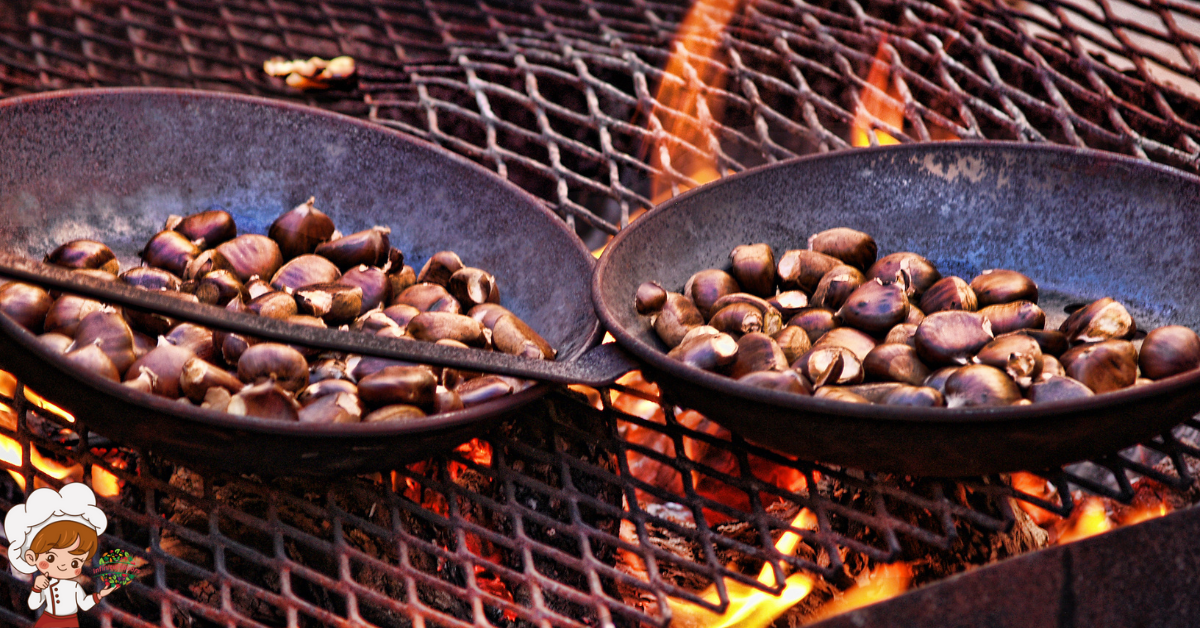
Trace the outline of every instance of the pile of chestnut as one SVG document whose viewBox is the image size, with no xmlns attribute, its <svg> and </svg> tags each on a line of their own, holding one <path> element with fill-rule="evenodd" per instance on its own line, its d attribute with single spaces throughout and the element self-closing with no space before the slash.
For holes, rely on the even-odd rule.
<svg viewBox="0 0 1200 628">
<path fill-rule="evenodd" d="M 170 219 L 139 253 L 144 265 L 121 272 L 114 252 L 100 241 L 76 240 L 63 244 L 46 256 L 45 263 L 198 302 L 306 326 L 334 327 L 395 338 L 498 351 L 539 359 L 554 359 L 555 350 L 529 326 L 501 305 L 497 280 L 485 270 L 468 266 L 451 250 L 434 254 L 418 273 L 389 242 L 389 229 L 381 226 L 344 236 L 311 199 L 275 219 L 267 235 L 239 234 L 232 215 L 218 209 Z M 232 414 L 311 423 L 344 423 L 400 420 L 459 410 L 528 388 L 532 381 L 360 356 L 328 353 L 209 329 L 159 314 L 112 307 L 77 295 L 50 293 L 34 285 L 10 281 L 0 288 L 0 310 L 37 335 L 48 350 L 62 354 L 78 367 L 137 390 Z"/>
<path fill-rule="evenodd" d="M 638 314 L 651 316 L 654 330 L 676 360 L 701 369 L 720 373 L 752 386 L 851 402 L 924 407 L 1000 406 L 1075 399 L 1151 382 L 1200 367 L 1200 337 L 1188 327 L 1168 326 L 1152 330 L 1135 346 L 1136 324 L 1125 306 L 1107 297 L 1075 310 L 1057 330 L 1046 329 L 1046 314 L 1038 305 L 1038 286 L 1029 277 L 1011 270 L 986 270 L 969 282 L 956 276 L 943 277 L 932 262 L 913 252 L 897 252 L 877 260 L 878 246 L 870 235 L 848 228 L 835 228 L 810 236 L 807 250 L 788 250 L 778 258 L 768 244 L 739 245 L 730 253 L 730 269 L 704 269 L 689 278 L 681 293 L 669 292 L 654 281 L 639 285 L 634 304 Z"/>
</svg>

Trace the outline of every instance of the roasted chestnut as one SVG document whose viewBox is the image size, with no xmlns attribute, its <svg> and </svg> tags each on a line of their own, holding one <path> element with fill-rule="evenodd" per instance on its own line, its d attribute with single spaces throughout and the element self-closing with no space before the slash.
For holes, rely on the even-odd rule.
<svg viewBox="0 0 1200 628">
<path fill-rule="evenodd" d="M 811 394 L 811 389 L 807 381 L 794 370 L 783 370 L 781 371 L 759 371 L 748 373 L 738 379 L 739 383 L 745 384 L 753 387 L 786 392 L 794 394 Z"/>
<path fill-rule="evenodd" d="M 432 371 L 424 366 L 389 366 L 358 380 L 358 395 L 366 407 L 375 408 L 395 404 L 408 404 L 426 408 L 432 407 L 438 382 Z"/>
<path fill-rule="evenodd" d="M 251 345 L 243 351 L 237 361 L 237 375 L 242 382 L 257 383 L 270 380 L 275 382 L 285 390 L 293 392 L 301 390 L 307 385 L 309 377 L 308 366 L 302 354 L 295 349 L 286 345 L 270 342 Z"/>
<path fill-rule="evenodd" d="M 813 389 L 828 385 L 854 384 L 863 381 L 864 373 L 861 362 L 850 350 L 837 346 L 815 347 L 803 355 L 791 366 L 813 382 Z"/>
<path fill-rule="evenodd" d="M 808 249 L 834 257 L 862 271 L 866 270 L 875 262 L 878 249 L 877 244 L 871 236 L 862 232 L 847 228 L 834 228 L 811 235 L 808 241 Z"/>
<path fill-rule="evenodd" d="M 836 310 L 842 306 L 853 292 L 866 281 L 863 275 L 857 268 L 846 265 L 841 265 L 830 270 L 821 279 L 812 295 L 810 302 L 815 306 Z"/>
<path fill-rule="evenodd" d="M 501 352 L 537 359 L 553 360 L 557 354 L 552 346 L 534 330 L 523 321 L 514 315 L 506 314 L 496 320 L 492 329 L 492 345 Z"/>
<path fill-rule="evenodd" d="M 166 230 L 160 232 L 153 237 L 139 254 L 145 263 L 150 266 L 164 269 L 177 275 L 183 275 L 191 262 L 201 253 L 201 249 L 182 234 L 172 230 Z"/>
<path fill-rule="evenodd" d="M 1076 346 L 1062 355 L 1060 359 L 1068 375 L 1081 382 L 1097 394 L 1117 390 L 1133 385 L 1137 378 L 1138 358 L 1136 349 L 1131 342 L 1123 340 L 1107 340 L 1099 342 Z"/>
<path fill-rule="evenodd" d="M 234 219 L 229 213 L 222 210 L 210 210 L 189 215 L 177 221 L 173 221 L 165 228 L 177 231 L 202 249 L 209 249 L 236 237 L 237 229 Z"/>
<path fill-rule="evenodd" d="M 907 252 L 898 252 L 883 257 L 870 266 L 865 275 L 868 281 L 877 279 L 886 284 L 896 282 L 898 277 L 903 278 L 907 296 L 914 300 L 919 300 L 921 295 L 942 278 L 941 274 L 929 260 L 915 253 Z"/>
<path fill-rule="evenodd" d="M 946 400 L 947 407 L 999 406 L 1010 405 L 1021 399 L 1020 390 L 1016 383 L 1005 373 L 991 366 L 980 364 L 971 364 L 958 369 L 946 379 L 944 395 Z"/>
<path fill-rule="evenodd" d="M 918 386 L 922 385 L 930 373 L 929 369 L 919 358 L 914 348 L 906 344 L 881 344 L 870 350 L 863 360 L 863 367 L 867 377 L 881 381 L 893 381 Z"/>
<path fill-rule="evenodd" d="M 196 356 L 189 349 L 162 342 L 158 346 L 136 360 L 125 373 L 126 382 L 144 374 L 148 374 L 151 384 L 151 393 L 173 399 L 181 397 L 181 375 L 185 364 Z"/>
<path fill-rule="evenodd" d="M 1018 334 L 1012 334 L 996 338 L 980 349 L 975 359 L 978 363 L 989 365 L 1004 371 L 1022 388 L 1027 388 L 1037 380 L 1043 370 L 1043 357 L 1039 345 L 1033 338 Z"/>
<path fill-rule="evenodd" d="M 276 291 L 264 294 L 250 301 L 247 305 L 248 310 L 261 317 L 282 320 L 298 313 L 297 299 L 287 293 Z"/>
<path fill-rule="evenodd" d="M 730 274 L 718 269 L 707 269 L 696 273 L 686 282 L 683 295 L 692 300 L 697 310 L 707 319 L 711 317 L 714 311 L 713 306 L 717 300 L 726 295 L 742 291 L 738 283 Z"/>
<path fill-rule="evenodd" d="M 90 240 L 81 239 L 71 241 L 59 246 L 44 258 L 44 263 L 71 269 L 98 269 L 113 275 L 118 275 L 119 263 L 114 253 L 109 247 L 102 243 Z"/>
<path fill-rule="evenodd" d="M 404 304 L 415 307 L 421 311 L 440 311 L 454 313 L 461 313 L 461 305 L 443 286 L 431 283 L 418 283 L 411 286 L 399 294 L 394 296 L 390 305 Z"/>
<path fill-rule="evenodd" d="M 87 344 L 64 354 L 64 358 L 71 362 L 73 366 L 83 371 L 91 373 L 114 382 L 120 382 L 121 378 L 117 368 L 109 357 L 95 344 Z"/>
<path fill-rule="evenodd" d="M 416 276 L 416 282 L 436 284 L 446 288 L 451 277 L 456 272 L 462 269 L 464 265 L 460 257 L 452 251 L 441 251 L 434 254 L 425 264 Z"/>
<path fill-rule="evenodd" d="M 840 321 L 832 309 L 818 307 L 809 307 L 803 309 L 787 321 L 787 325 L 802 328 L 809 337 L 810 341 L 815 343 L 827 332 L 840 326 Z"/>
<path fill-rule="evenodd" d="M 333 220 L 326 214 L 315 208 L 315 197 L 310 197 L 307 201 L 279 216 L 269 227 L 268 236 L 278 243 L 281 253 L 285 259 L 291 259 L 298 256 L 313 253 L 317 246 L 330 240 L 335 230 Z"/>
<path fill-rule="evenodd" d="M 893 327 L 906 319 L 909 305 L 904 286 L 896 283 L 884 284 L 877 279 L 865 282 L 852 292 L 837 313 L 845 325 L 857 328 L 870 334 L 883 335 Z"/>
<path fill-rule="evenodd" d="M 729 364 L 736 360 L 739 349 L 738 342 L 730 335 L 718 332 L 711 328 L 705 328 L 712 332 L 699 334 L 689 333 L 680 343 L 668 353 L 668 357 L 679 361 L 690 366 L 710 371 Z"/>
<path fill-rule="evenodd" d="M 1093 396 L 1092 390 L 1082 383 L 1069 377 L 1058 375 L 1051 375 L 1033 384 L 1028 393 L 1028 399 L 1034 403 L 1040 403 L 1078 399 Z"/>
<path fill-rule="evenodd" d="M 993 339 L 989 321 L 978 313 L 962 311 L 940 311 L 926 317 L 918 327 L 914 336 L 917 352 L 926 363 L 932 366 L 959 365 L 966 364 L 975 353 Z"/>
<path fill-rule="evenodd" d="M 774 294 L 776 271 L 774 254 L 770 246 L 764 243 L 737 246 L 733 249 L 730 255 L 732 270 L 732 275 L 745 292 L 762 297 L 767 297 Z"/>
<path fill-rule="evenodd" d="M 797 290 L 790 290 L 781 292 L 767 299 L 767 303 L 779 311 L 783 320 L 785 321 L 789 320 L 803 309 L 808 307 L 808 297 L 804 292 Z"/>
<path fill-rule="evenodd" d="M 268 237 L 255 234 L 246 234 L 221 244 L 215 249 L 226 261 L 235 275 L 245 284 L 253 277 L 273 277 L 283 264 L 283 257 L 277 244 Z"/>
<path fill-rule="evenodd" d="M 922 312 L 928 316 L 938 312 L 958 310 L 972 312 L 978 309 L 978 303 L 976 295 L 970 285 L 960 278 L 955 276 L 942 278 L 932 286 L 922 295 L 919 305 Z"/>
<path fill-rule="evenodd" d="M 199 403 L 203 402 L 209 390 L 214 387 L 224 388 L 232 394 L 241 391 L 245 385 L 233 374 L 198 357 L 192 357 L 183 363 L 179 373 L 177 385 L 184 395 L 193 402 Z"/>
<path fill-rule="evenodd" d="M 36 335 L 42 333 L 44 324 L 53 304 L 49 293 L 40 287 L 20 282 L 9 282 L 0 289 L 0 311 L 12 318 L 16 322 Z M 55 329 L 48 329 L 45 331 L 55 331 Z"/>
<path fill-rule="evenodd" d="M 229 399 L 224 411 L 234 415 L 256 417 L 277 420 L 294 421 L 298 420 L 299 405 L 287 391 L 279 387 L 275 382 L 268 380 L 256 385 L 246 387 Z"/>
<path fill-rule="evenodd" d="M 890 391 L 880 399 L 878 403 L 891 406 L 922 407 L 937 407 L 944 406 L 946 402 L 942 393 L 936 389 L 926 386 L 902 385 Z"/>
<path fill-rule="evenodd" d="M 736 379 L 753 372 L 764 371 L 780 371 L 788 369 L 789 364 L 784 353 L 777 343 L 770 336 L 760 333 L 747 333 L 737 341 L 738 348 L 734 362 L 728 366 L 728 375 Z"/>
<path fill-rule="evenodd" d="M 299 313 L 319 318 L 329 325 L 337 326 L 351 322 L 357 317 L 361 309 L 363 296 L 362 289 L 356 286 L 348 286 L 335 283 L 331 284 L 319 284 L 306 286 L 295 291 L 294 297 Z"/>
<path fill-rule="evenodd" d="M 121 314 L 111 308 L 105 307 L 86 315 L 79 323 L 75 335 L 75 346 L 80 347 L 90 344 L 97 344 L 113 362 L 119 373 L 124 374 L 135 360 L 133 333 Z"/>
<path fill-rule="evenodd" d="M 318 284 L 330 284 L 338 281 L 343 276 L 338 267 L 324 257 L 308 254 L 302 254 L 283 265 L 271 278 L 271 286 L 276 290 L 296 290 L 306 286 Z"/>
<path fill-rule="evenodd" d="M 635 310 L 638 314 L 647 315 L 652 314 L 662 308 L 665 303 L 667 296 L 667 292 L 659 283 L 652 281 L 647 281 L 638 286 L 635 296 Z"/>
<path fill-rule="evenodd" d="M 359 265 L 382 266 L 388 261 L 390 248 L 389 241 L 390 228 L 377 226 L 372 228 L 349 235 L 318 245 L 315 250 L 315 254 L 327 258 L 343 271 Z"/>
<path fill-rule="evenodd" d="M 788 364 L 792 363 L 801 355 L 809 350 L 812 344 L 810 339 L 805 331 L 799 327 L 791 326 L 787 326 L 775 333 L 772 337 L 778 344 L 783 352 L 786 360 Z"/>
<path fill-rule="evenodd" d="M 1037 305 L 1029 301 L 1015 301 L 987 306 L 980 309 L 979 313 L 990 321 L 994 335 L 999 335 L 1023 329 L 1031 329 L 1040 330 L 1044 328 L 1047 314 Z"/>
<path fill-rule="evenodd" d="M 829 271 L 843 263 L 837 258 L 810 250 L 789 250 L 780 257 L 777 266 L 777 275 L 781 290 L 800 290 L 809 294 L 815 291 L 822 277 Z"/>
<path fill-rule="evenodd" d="M 1142 344 L 1138 363 L 1144 376 L 1153 379 L 1160 379 L 1195 369 L 1200 367 L 1200 337 L 1192 330 L 1186 327 L 1176 325 L 1156 328 L 1148 333 Z"/>
<path fill-rule="evenodd" d="M 337 282 L 344 285 L 359 287 L 362 292 L 362 303 L 359 316 L 384 304 L 389 304 L 391 296 L 390 289 L 390 283 L 386 274 L 380 268 L 369 266 L 361 265 L 346 271 Z"/>
<path fill-rule="evenodd" d="M 856 329 L 848 327 L 839 327 L 824 334 L 820 339 L 813 343 L 814 348 L 821 347 L 836 346 L 845 348 L 851 351 L 861 362 L 877 344 L 874 338 Z"/>
<path fill-rule="evenodd" d="M 377 409 L 363 417 L 362 422 L 367 423 L 372 423 L 392 421 L 398 421 L 422 418 L 427 414 L 420 408 L 416 406 L 408 404 L 394 404 Z"/>
<path fill-rule="evenodd" d="M 466 310 L 488 301 L 496 282 L 492 275 L 480 269 L 471 267 L 464 267 L 452 274 L 447 283 L 447 291 L 456 298 Z"/>
<path fill-rule="evenodd" d="M 1009 303 L 1017 301 L 1026 301 L 1036 304 L 1038 300 L 1038 287 L 1029 277 L 1016 271 L 1001 269 L 985 270 L 971 281 L 970 285 L 976 296 L 979 308 L 998 304 Z"/>
<path fill-rule="evenodd" d="M 354 423 L 362 421 L 363 413 L 363 407 L 357 396 L 351 393 L 339 392 L 334 394 L 323 396 L 304 406 L 298 411 L 298 420 L 302 423 L 327 424 Z"/>
<path fill-rule="evenodd" d="M 707 323 L 722 332 L 731 334 L 737 337 L 743 334 L 763 331 L 764 327 L 763 314 L 758 308 L 751 304 L 743 302 L 728 304 L 714 313 Z"/>
<path fill-rule="evenodd" d="M 130 269 L 119 275 L 120 280 L 130 285 L 153 291 L 178 291 L 183 283 L 180 278 L 166 269 L 146 266 Z"/>
<path fill-rule="evenodd" d="M 464 407 L 470 407 L 491 401 L 511 394 L 514 390 L 513 385 L 500 376 L 486 375 L 464 382 L 454 389 L 459 396 Z"/>
<path fill-rule="evenodd" d="M 677 346 L 690 328 L 705 324 L 704 318 L 691 299 L 677 293 L 668 293 L 667 299 L 663 307 L 654 318 L 653 326 L 660 339 L 670 348 Z"/>
<path fill-rule="evenodd" d="M 418 340 L 432 342 L 444 339 L 454 340 L 470 346 L 479 347 L 486 346 L 485 328 L 482 323 L 468 316 L 459 314 L 440 312 L 423 312 L 412 318 L 407 327 L 408 334 Z"/>
<path fill-rule="evenodd" d="M 1136 330 L 1136 326 L 1132 317 L 1123 305 L 1113 299 L 1105 297 L 1073 312 L 1059 328 L 1072 344 L 1097 342 L 1114 339 L 1126 339 L 1132 337 Z"/>
</svg>

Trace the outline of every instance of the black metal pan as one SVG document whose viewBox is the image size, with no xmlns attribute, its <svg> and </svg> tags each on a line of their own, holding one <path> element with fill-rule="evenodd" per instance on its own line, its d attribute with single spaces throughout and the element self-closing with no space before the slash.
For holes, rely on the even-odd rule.
<svg viewBox="0 0 1200 628">
<path fill-rule="evenodd" d="M 470 264 L 489 269 L 499 278 L 503 302 L 559 350 L 559 366 L 533 365 L 529 376 L 555 380 L 555 368 L 574 374 L 572 362 L 598 343 L 602 333 L 587 296 L 593 257 L 566 226 L 532 197 L 479 166 L 423 142 L 353 118 L 265 99 L 184 90 L 125 89 L 63 92 L 0 101 L 0 250 L 37 260 L 60 243 L 80 237 L 107 242 L 126 268 L 139 264 L 136 253 L 169 216 L 222 207 L 234 215 L 240 232 L 264 233 L 276 216 L 312 195 L 344 234 L 379 225 L 391 226 L 391 240 L 417 268 L 436 250 L 454 249 Z M 0 364 L 36 391 L 87 420 L 88 425 L 107 436 L 196 464 L 270 474 L 315 474 L 386 468 L 458 444 L 546 391 L 545 385 L 462 411 L 399 424 L 305 425 L 226 415 L 134 392 L 89 374 L 72 372 L 65 361 L 40 349 L 32 335 L 0 315 Z M 432 350 L 433 359 L 454 362 L 463 353 Z"/>
<path fill-rule="evenodd" d="M 932 259 L 942 272 L 969 279 L 988 267 L 1022 271 L 1039 283 L 1050 326 L 1064 320 L 1063 306 L 1110 296 L 1127 305 L 1141 329 L 1174 323 L 1200 329 L 1200 179 L 1173 169 L 1111 154 L 1060 147 L 1018 144 L 961 142 L 857 150 L 797 159 L 732 176 L 674 198 L 635 221 L 609 244 L 593 276 L 593 299 L 602 321 L 621 345 L 637 357 L 671 397 L 768 447 L 807 458 L 877 470 L 920 475 L 953 476 L 1050 467 L 1118 449 L 1168 429 L 1200 411 L 1200 370 L 1081 401 L 993 408 L 917 409 L 852 404 L 751 388 L 724 377 L 693 369 L 667 358 L 648 321 L 632 309 L 636 286 L 652 279 L 677 292 L 693 272 L 710 267 L 727 267 L 728 253 L 735 245 L 766 241 L 778 252 L 805 247 L 809 234 L 845 225 L 874 235 L 881 254 L 911 250 Z"/>
</svg>

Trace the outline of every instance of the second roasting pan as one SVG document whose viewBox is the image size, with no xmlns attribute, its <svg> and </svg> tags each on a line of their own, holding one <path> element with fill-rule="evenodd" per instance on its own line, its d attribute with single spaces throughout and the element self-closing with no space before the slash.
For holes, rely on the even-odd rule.
<svg viewBox="0 0 1200 628">
<path fill-rule="evenodd" d="M 968 281 L 986 268 L 1006 268 L 1023 272 L 1039 284 L 1050 328 L 1065 319 L 1064 306 L 1110 296 L 1127 305 L 1141 330 L 1174 323 L 1200 330 L 1200 179 L 1170 168 L 1106 153 L 1041 145 L 958 142 L 847 151 L 793 160 L 734 175 L 676 197 L 638 219 L 609 243 L 592 279 L 596 312 L 619 343 L 638 358 L 671 399 L 705 414 L 754 441 L 779 451 L 830 463 L 917 475 L 952 476 L 1047 468 L 1118 449 L 1167 430 L 1200 411 L 1200 370 L 1080 401 L 989 408 L 923 409 L 851 404 L 748 387 L 726 377 L 694 369 L 668 358 L 648 319 L 633 311 L 634 294 L 641 281 L 656 280 L 669 290 L 681 291 L 690 274 L 709 267 L 727 268 L 729 251 L 738 245 L 765 241 L 777 252 L 806 247 L 808 235 L 834 227 L 850 227 L 873 235 L 881 255 L 908 250 L 932 259 L 944 276 L 957 275 Z"/>
<path fill-rule="evenodd" d="M 533 197 L 466 159 L 375 125 L 344 116 L 265 99 L 186 90 L 122 89 L 63 92 L 8 99 L 0 107 L 0 251 L 38 260 L 57 245 L 79 237 L 104 241 L 117 253 L 123 269 L 140 264 L 135 254 L 171 215 L 220 208 L 234 214 L 240 233 L 264 233 L 277 216 L 311 196 L 345 234 L 383 224 L 392 228 L 390 240 L 417 269 L 437 250 L 455 250 L 467 264 L 487 269 L 498 277 L 503 303 L 557 347 L 561 369 L 599 343 L 601 331 L 589 301 L 588 281 L 594 260 L 579 239 Z M 129 390 L 91 374 L 72 372 L 65 360 L 45 353 L 32 334 L 0 315 L 0 364 L 37 392 L 82 418 L 102 435 L 195 464 L 265 474 L 315 474 L 384 469 L 452 447 L 482 432 L 490 423 L 546 392 L 546 384 L 466 410 L 401 423 L 310 425 L 228 415 Z"/>
</svg>

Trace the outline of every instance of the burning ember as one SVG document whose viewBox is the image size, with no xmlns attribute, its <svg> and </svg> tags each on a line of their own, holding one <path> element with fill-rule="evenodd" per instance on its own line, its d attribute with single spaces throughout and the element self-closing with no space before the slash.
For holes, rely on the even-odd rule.
<svg viewBox="0 0 1200 628">
<path fill-rule="evenodd" d="M 851 131 L 851 144 L 856 147 L 871 146 L 872 120 L 877 120 L 884 125 L 901 131 L 904 123 L 904 109 L 899 91 L 890 78 L 889 49 L 886 35 L 880 42 L 867 75 L 866 81 L 870 88 L 864 88 L 860 94 L 860 103 L 857 108 Z M 898 144 L 900 141 L 886 131 L 876 129 L 874 132 L 878 145 Z"/>
</svg>

